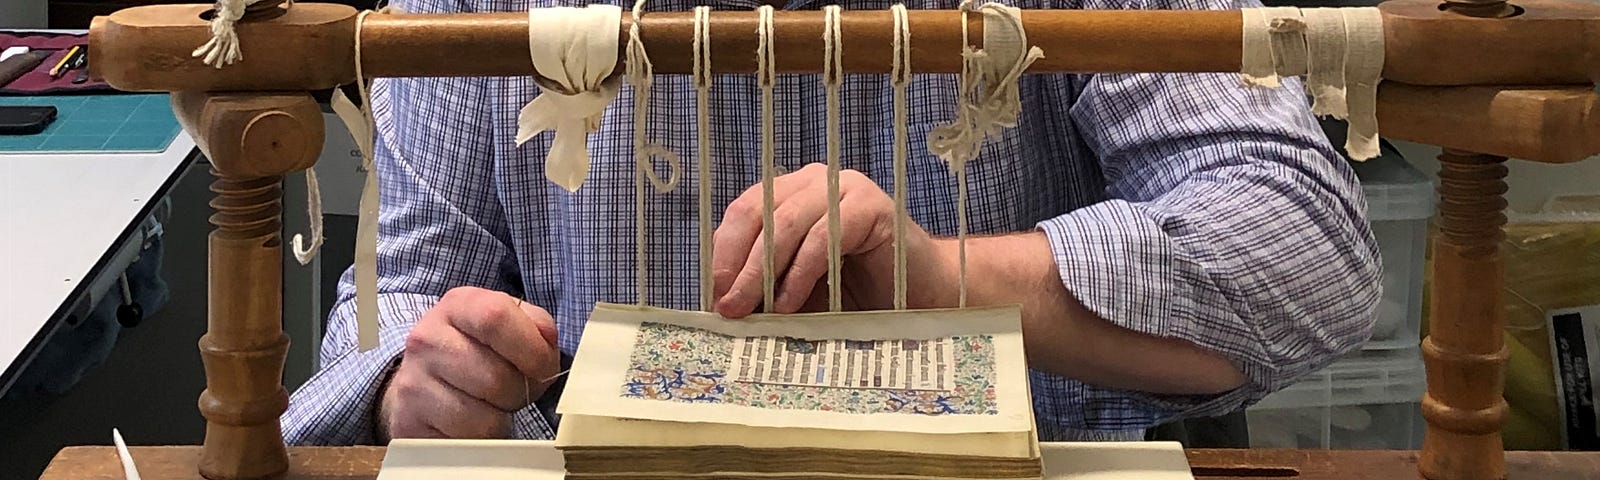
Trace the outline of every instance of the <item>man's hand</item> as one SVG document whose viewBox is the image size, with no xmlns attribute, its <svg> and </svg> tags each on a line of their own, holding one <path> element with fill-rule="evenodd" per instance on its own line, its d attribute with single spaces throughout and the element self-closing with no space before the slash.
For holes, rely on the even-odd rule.
<svg viewBox="0 0 1600 480">
<path fill-rule="evenodd" d="M 784 313 L 824 310 L 827 305 L 828 227 L 827 167 L 815 162 L 774 180 L 774 264 L 777 272 L 773 311 Z M 842 300 L 848 309 L 887 309 L 893 306 L 893 224 L 896 213 L 892 199 L 867 176 L 852 170 L 842 170 L 839 179 L 842 273 Z M 763 300 L 763 188 L 757 183 L 728 205 L 723 221 L 715 232 L 713 265 L 715 310 L 728 318 L 741 318 L 758 310 Z M 920 291 L 912 286 L 941 284 L 933 276 L 943 276 L 938 255 L 934 255 L 935 242 L 921 227 L 907 219 L 908 291 Z"/>
<path fill-rule="evenodd" d="M 435 307 L 423 315 L 408 335 L 404 357 L 381 396 L 379 412 L 380 436 L 387 438 L 500 438 L 510 435 L 510 415 L 540 397 L 559 368 L 556 328 L 548 312 L 504 293 L 472 287 L 460 287 L 447 292 Z"/>
</svg>

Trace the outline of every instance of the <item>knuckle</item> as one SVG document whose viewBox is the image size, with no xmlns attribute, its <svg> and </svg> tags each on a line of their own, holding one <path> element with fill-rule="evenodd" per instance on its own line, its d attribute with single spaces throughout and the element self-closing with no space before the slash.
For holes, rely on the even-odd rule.
<svg viewBox="0 0 1600 480">
<path fill-rule="evenodd" d="M 759 214 L 756 208 L 755 202 L 749 194 L 742 195 L 731 202 L 725 210 L 725 217 L 738 218 L 747 218 Z"/>
<path fill-rule="evenodd" d="M 785 206 L 774 211 L 773 220 L 775 226 L 791 226 L 799 222 L 802 216 L 799 207 Z"/>
<path fill-rule="evenodd" d="M 406 338 L 404 347 L 407 352 L 427 352 L 433 350 L 436 346 L 436 341 L 433 335 L 428 332 L 434 330 L 427 325 L 418 323 L 408 334 Z"/>
<path fill-rule="evenodd" d="M 449 289 L 441 298 L 441 303 L 448 302 L 452 303 L 465 301 L 475 293 L 475 289 L 469 286 L 459 286 Z"/>
</svg>

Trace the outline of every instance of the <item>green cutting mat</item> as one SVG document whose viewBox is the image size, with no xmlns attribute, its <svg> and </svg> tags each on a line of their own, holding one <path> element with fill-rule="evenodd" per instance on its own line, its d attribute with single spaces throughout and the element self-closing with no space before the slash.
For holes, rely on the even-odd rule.
<svg viewBox="0 0 1600 480">
<path fill-rule="evenodd" d="M 108 95 L 34 96 L 0 96 L 0 105 L 54 105 L 58 111 L 57 119 L 43 132 L 33 135 L 0 135 L 0 152 L 13 153 L 139 153 L 164 151 L 180 130 L 166 94 L 118 94 Z"/>
</svg>

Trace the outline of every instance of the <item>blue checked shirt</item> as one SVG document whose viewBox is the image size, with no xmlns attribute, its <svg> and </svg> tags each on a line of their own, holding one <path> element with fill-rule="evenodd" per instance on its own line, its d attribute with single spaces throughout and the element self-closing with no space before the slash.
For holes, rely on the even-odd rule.
<svg viewBox="0 0 1600 480">
<path fill-rule="evenodd" d="M 1135 331 L 1188 341 L 1223 354 L 1247 376 L 1245 386 L 1224 394 L 1191 399 L 1108 389 L 1037 371 L 1030 376 L 1041 440 L 1137 440 L 1148 427 L 1180 417 L 1220 414 L 1240 409 L 1365 342 L 1379 294 L 1380 265 L 1358 180 L 1319 128 L 1296 80 L 1279 89 L 1245 89 L 1236 74 L 1153 74 L 1107 75 L 1033 74 L 1019 83 L 1024 109 L 1018 126 L 990 142 L 969 168 L 971 231 L 992 234 L 1040 229 L 1048 234 L 1061 281 L 1085 306 L 1109 321 Z M 518 148 L 514 143 L 517 113 L 538 91 L 528 78 L 380 79 L 373 88 L 382 197 L 378 259 L 381 347 L 356 352 L 353 286 L 347 271 L 321 348 L 321 370 L 295 393 L 281 423 L 290 444 L 356 444 L 371 443 L 376 399 L 413 323 L 450 288 L 469 285 L 508 292 L 548 310 L 556 318 L 563 352 L 574 352 L 593 303 L 635 301 L 632 100 L 626 87 L 588 142 L 594 166 L 580 191 L 569 194 L 544 179 L 543 165 L 550 134 Z M 686 159 L 679 189 L 648 193 L 649 303 L 687 310 L 698 307 L 694 89 L 688 76 L 658 76 L 651 100 L 650 135 Z M 956 231 L 955 182 L 944 163 L 926 152 L 926 133 L 952 117 L 954 75 L 919 75 L 909 88 L 909 209 L 915 221 L 936 235 Z M 715 211 L 759 180 L 758 89 L 753 75 L 717 76 L 710 97 Z M 843 167 L 862 171 L 888 190 L 892 184 L 891 88 L 885 75 L 849 76 L 843 88 Z M 788 172 L 825 158 L 824 96 L 818 75 L 780 76 L 776 88 L 776 159 Z M 1023 9 L 1228 9 L 1251 5 L 1222 0 L 1013 0 Z M 522 11 L 572 0 L 403 0 L 396 5 L 408 12 Z M 551 438 L 558 387 L 514 418 L 515 436 Z M 888 9 L 891 0 L 842 0 L 846 10 Z M 956 9 L 957 0 L 907 0 L 912 9 Z M 653 0 L 649 11 L 689 10 L 693 0 Z M 712 0 L 715 10 L 753 10 L 756 0 Z M 792 0 L 789 9 L 819 9 L 823 1 Z"/>
</svg>

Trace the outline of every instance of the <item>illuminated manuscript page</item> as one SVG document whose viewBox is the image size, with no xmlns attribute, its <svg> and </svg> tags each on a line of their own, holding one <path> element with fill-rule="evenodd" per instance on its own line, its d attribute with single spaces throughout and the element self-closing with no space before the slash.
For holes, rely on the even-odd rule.
<svg viewBox="0 0 1600 480">
<path fill-rule="evenodd" d="M 1031 406 L 1018 307 L 768 315 L 729 320 L 712 313 L 599 303 L 587 324 L 557 412 L 568 415 L 773 427 L 934 434 L 1032 432 Z"/>
</svg>

